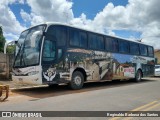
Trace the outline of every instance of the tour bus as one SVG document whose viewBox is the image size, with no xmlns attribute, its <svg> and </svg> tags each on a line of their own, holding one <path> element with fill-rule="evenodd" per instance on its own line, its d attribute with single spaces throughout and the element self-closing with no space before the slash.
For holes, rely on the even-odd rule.
<svg viewBox="0 0 160 120">
<path fill-rule="evenodd" d="M 120 80 L 124 80 L 133 79 L 138 82 L 141 81 L 141 78 L 147 76 L 154 76 L 154 64 L 155 66 L 154 50 L 152 46 L 141 43 L 107 35 L 96 32 L 83 29 L 60 23 L 45 23 L 30 28 L 22 32 L 19 39 L 16 43 L 16 54 L 13 66 L 12 79 L 17 82 L 21 83 L 38 84 L 47 84 L 51 86 L 57 85 L 63 83 L 67 84 L 73 89 L 81 89 L 85 82 Z"/>
</svg>

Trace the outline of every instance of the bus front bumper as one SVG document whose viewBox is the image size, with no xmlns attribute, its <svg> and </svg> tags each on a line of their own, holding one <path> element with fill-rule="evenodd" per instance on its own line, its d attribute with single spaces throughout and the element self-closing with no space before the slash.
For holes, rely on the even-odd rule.
<svg viewBox="0 0 160 120">
<path fill-rule="evenodd" d="M 24 84 L 29 84 L 42 85 L 42 80 L 40 76 L 41 75 L 35 74 L 37 75 L 25 76 L 18 76 L 12 75 L 12 80 L 17 83 Z"/>
</svg>

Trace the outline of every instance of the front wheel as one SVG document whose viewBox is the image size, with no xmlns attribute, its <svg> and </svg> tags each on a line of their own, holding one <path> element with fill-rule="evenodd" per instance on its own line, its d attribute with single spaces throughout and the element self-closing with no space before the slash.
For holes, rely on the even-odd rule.
<svg viewBox="0 0 160 120">
<path fill-rule="evenodd" d="M 136 82 L 140 82 L 142 78 L 142 73 L 139 69 L 136 74 L 135 79 Z"/>
<path fill-rule="evenodd" d="M 72 76 L 72 78 L 69 84 L 69 87 L 72 89 L 76 89 L 74 90 L 78 89 L 81 89 L 83 87 L 84 81 L 84 77 L 82 73 L 78 71 L 75 71 Z"/>
</svg>

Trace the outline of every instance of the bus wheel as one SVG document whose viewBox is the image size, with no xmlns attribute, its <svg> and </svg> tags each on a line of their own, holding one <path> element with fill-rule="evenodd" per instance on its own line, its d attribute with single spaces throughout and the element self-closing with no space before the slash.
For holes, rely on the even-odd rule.
<svg viewBox="0 0 160 120">
<path fill-rule="evenodd" d="M 69 82 L 69 87 L 72 89 L 76 89 L 74 90 L 78 89 L 81 89 L 83 87 L 84 81 L 84 77 L 82 73 L 78 71 L 75 71 L 72 76 L 72 79 L 70 83 Z"/>
<path fill-rule="evenodd" d="M 142 78 L 142 73 L 139 69 L 136 74 L 135 79 L 136 82 L 140 82 Z"/>
</svg>

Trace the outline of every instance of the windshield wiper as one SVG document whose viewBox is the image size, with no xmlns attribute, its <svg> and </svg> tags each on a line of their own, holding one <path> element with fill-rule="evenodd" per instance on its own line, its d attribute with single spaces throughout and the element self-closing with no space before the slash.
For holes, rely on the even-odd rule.
<svg viewBox="0 0 160 120">
<path fill-rule="evenodd" d="M 25 66 L 26 65 L 24 60 L 23 53 L 24 53 L 24 50 L 23 50 L 24 48 L 22 46 L 24 46 L 21 44 L 21 45 L 19 44 L 18 48 L 19 47 L 19 49 L 15 59 L 15 62 L 18 60 L 18 56 L 20 61 L 20 66 Z M 14 64 L 15 67 L 17 67 L 18 65 L 15 65 L 15 63 Z M 23 59 L 23 62 L 22 62 Z M 22 64 L 23 63 L 23 64 Z"/>
<path fill-rule="evenodd" d="M 22 45 L 18 46 L 19 48 L 19 49 L 16 55 L 14 63 L 14 67 L 17 67 L 19 65 L 15 65 L 15 64 L 19 56 L 20 58 L 18 59 L 22 58 L 20 57 L 20 53 Z M 20 64 L 21 64 L 21 63 L 20 62 Z"/>
<path fill-rule="evenodd" d="M 21 52 L 20 59 L 20 63 L 22 67 L 22 60 L 23 62 L 23 66 L 26 66 L 24 56 L 25 52 L 24 48 L 26 47 L 23 45 L 23 48 L 21 44 L 22 49 Z"/>
<path fill-rule="evenodd" d="M 20 62 L 22 66 L 22 60 L 23 62 L 23 66 L 26 66 L 24 58 L 24 54 L 23 56 L 24 53 L 22 51 L 21 55 L 20 59 L 21 57 Z"/>
</svg>

